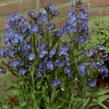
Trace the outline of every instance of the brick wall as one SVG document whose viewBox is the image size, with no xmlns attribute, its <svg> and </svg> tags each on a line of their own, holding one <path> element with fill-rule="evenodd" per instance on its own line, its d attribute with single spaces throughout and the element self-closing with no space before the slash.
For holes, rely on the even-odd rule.
<svg viewBox="0 0 109 109">
<path fill-rule="evenodd" d="M 6 17 L 11 14 L 16 12 L 20 12 L 24 14 L 25 12 L 26 14 L 27 10 L 31 9 L 35 9 L 37 5 L 36 2 L 37 4 L 37 0 L 15 0 L 17 1 L 13 0 L 8 0 L 12 2 L 5 2 L 5 0 L 4 0 L 3 4 L 1 1 L 0 4 L 0 31 L 4 30 L 6 21 Z M 105 16 L 109 15 L 109 0 L 87 0 L 90 2 L 87 2 L 88 9 L 90 14 L 90 16 Z M 66 3 L 67 3 L 71 0 L 39 0 L 40 2 L 40 7 L 42 7 L 48 2 L 56 4 L 56 6 L 57 6 L 61 5 L 62 6 L 62 10 L 61 8 L 60 11 L 62 14 L 63 16 L 63 12 L 65 15 L 67 11 L 66 12 L 67 6 L 63 7 L 62 5 Z"/>
<path fill-rule="evenodd" d="M 91 16 L 108 16 L 109 14 L 109 0 L 90 0 L 90 2 L 88 4 L 89 8 L 89 12 Z"/>
</svg>

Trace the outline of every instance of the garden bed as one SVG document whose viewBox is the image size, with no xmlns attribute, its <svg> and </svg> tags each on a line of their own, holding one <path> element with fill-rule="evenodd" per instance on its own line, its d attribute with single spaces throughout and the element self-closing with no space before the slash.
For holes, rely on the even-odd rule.
<svg viewBox="0 0 109 109">
<path fill-rule="evenodd" d="M 59 19 L 59 12 L 57 8 L 51 3 L 47 4 L 44 8 L 45 11 L 37 12 L 32 11 L 32 10 L 28 12 L 28 18 L 26 18 L 20 14 L 16 13 L 8 17 L 6 29 L 5 34 L 5 43 L 4 47 L 0 49 L 0 69 L 2 85 L 1 86 L 3 93 L 0 100 L 0 106 L 4 109 L 108 109 L 109 93 L 109 65 L 108 67 L 109 59 L 109 23 L 105 19 L 101 18 L 97 18 L 93 20 L 89 23 L 88 13 L 87 9 L 83 6 L 81 1 L 76 1 L 70 7 L 64 21 L 61 26 L 56 26 L 58 22 L 54 23 L 54 18 Z M 13 8 L 11 11 L 14 12 Z"/>
</svg>

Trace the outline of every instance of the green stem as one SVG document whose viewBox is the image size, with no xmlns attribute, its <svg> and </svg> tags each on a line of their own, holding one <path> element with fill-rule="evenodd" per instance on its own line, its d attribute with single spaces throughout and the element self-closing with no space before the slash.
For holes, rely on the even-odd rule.
<svg viewBox="0 0 109 109">
<path fill-rule="evenodd" d="M 36 0 L 36 8 L 38 12 L 40 9 L 40 0 Z"/>
<path fill-rule="evenodd" d="M 35 82 L 34 76 L 35 72 L 35 67 L 36 61 L 34 61 L 34 63 L 30 71 L 31 73 L 31 74 L 32 88 L 31 93 L 33 101 L 33 106 L 34 108 L 32 109 L 39 109 L 38 105 L 37 104 L 36 95 Z M 32 51 L 36 56 L 37 52 L 36 47 L 37 49 L 36 44 L 36 36 L 34 34 L 32 39 L 33 47 L 33 51 Z"/>
<path fill-rule="evenodd" d="M 67 109 L 71 109 L 72 103 L 73 105 L 74 97 L 72 93 L 70 104 L 69 102 L 69 104 Z"/>
<path fill-rule="evenodd" d="M 36 92 L 35 91 L 35 87 L 34 76 L 35 68 L 36 67 L 32 66 L 31 76 L 32 84 L 32 88 L 31 93 L 33 101 L 33 106 L 34 108 L 32 109 L 37 109 L 37 104 L 35 96 Z"/>
<path fill-rule="evenodd" d="M 36 37 L 33 33 L 32 41 L 33 47 L 33 51 L 31 51 L 35 54 L 37 54 L 36 49 Z"/>
<path fill-rule="evenodd" d="M 47 30 L 47 36 L 48 48 L 48 53 L 50 50 L 50 41 L 49 30 Z"/>
</svg>

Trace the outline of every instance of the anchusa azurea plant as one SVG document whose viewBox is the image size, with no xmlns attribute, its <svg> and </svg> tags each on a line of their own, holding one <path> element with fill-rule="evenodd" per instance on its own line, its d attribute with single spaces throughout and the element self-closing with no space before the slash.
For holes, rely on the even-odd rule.
<svg viewBox="0 0 109 109">
<path fill-rule="evenodd" d="M 108 68 L 100 62 L 96 60 L 102 60 L 101 58 L 97 59 L 96 52 L 91 49 L 88 51 L 84 48 L 84 44 L 87 40 L 89 33 L 88 21 L 88 17 L 87 10 L 79 6 L 82 4 L 80 2 L 75 4 L 77 5 L 73 8 L 71 7 L 68 11 L 68 17 L 63 28 L 56 28 L 56 24 L 53 23 L 53 19 L 56 17 L 59 17 L 59 12 L 53 4 L 46 4 L 44 12 L 37 12 L 29 11 L 30 20 L 28 20 L 19 14 L 18 13 L 13 15 L 9 16 L 6 26 L 5 39 L 5 47 L 0 50 L 0 56 L 8 60 L 2 60 L 2 64 L 5 65 L 6 71 L 1 67 L 0 69 L 0 73 L 3 72 L 10 71 L 16 78 L 15 83 L 10 83 L 14 85 L 7 89 L 15 89 L 15 93 L 19 100 L 19 109 L 84 109 L 88 109 L 94 106 L 103 107 L 105 105 L 101 103 L 105 100 L 97 102 L 98 98 L 109 91 L 105 90 L 102 94 L 92 95 L 88 92 L 97 90 L 99 92 L 96 88 L 97 81 L 96 80 L 97 76 L 100 72 L 104 74 L 103 76 L 108 76 Z M 104 52 L 103 46 L 100 46 L 99 50 Z M 95 96 L 97 99 L 96 101 Z"/>
</svg>

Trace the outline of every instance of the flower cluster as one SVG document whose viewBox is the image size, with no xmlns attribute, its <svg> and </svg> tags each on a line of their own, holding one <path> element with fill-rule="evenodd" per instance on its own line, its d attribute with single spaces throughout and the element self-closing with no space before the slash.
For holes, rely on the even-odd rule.
<svg viewBox="0 0 109 109">
<path fill-rule="evenodd" d="M 51 84 L 49 85 L 56 86 L 60 86 L 61 84 L 62 83 L 58 80 L 58 76 L 60 73 L 60 76 L 63 70 L 64 74 L 68 76 L 68 77 L 72 77 L 73 73 L 71 70 L 71 67 L 69 63 L 69 56 L 68 52 L 69 50 L 69 46 L 63 42 L 63 43 L 59 45 L 60 39 L 60 38 L 64 32 L 63 31 L 62 29 L 55 30 L 55 24 L 51 22 L 53 18 L 59 15 L 59 14 L 58 10 L 56 10 L 54 5 L 50 4 L 49 4 L 45 7 L 45 11 L 44 13 L 42 12 L 36 13 L 32 11 L 29 12 L 29 15 L 31 19 L 30 21 L 25 18 L 19 14 L 18 13 L 11 16 L 9 16 L 8 21 L 6 26 L 6 30 L 5 37 L 6 46 L 5 48 L 0 50 L 0 56 L 3 57 L 8 57 L 9 59 L 8 63 L 7 64 L 11 69 L 12 72 L 17 71 L 17 75 L 24 76 L 32 75 L 31 74 L 31 70 L 33 66 L 34 68 L 34 72 L 33 70 L 34 76 L 34 78 L 40 78 L 46 74 L 51 75 Z M 58 74 L 56 78 L 55 72 L 56 74 L 59 69 Z"/>
<path fill-rule="evenodd" d="M 88 14 L 86 9 L 80 8 L 79 10 L 71 9 L 69 9 L 68 14 L 68 19 L 64 27 L 64 31 L 68 33 L 70 35 L 74 34 L 74 36 L 72 40 L 74 41 L 72 42 L 81 43 L 85 42 L 89 33 L 88 20 Z M 78 37 L 77 35 L 78 33 Z"/>
<path fill-rule="evenodd" d="M 0 74 L 10 71 L 16 78 L 15 84 L 11 81 L 7 90 L 14 89 L 14 93 L 18 99 L 19 108 L 43 109 L 47 108 L 52 109 L 65 109 L 67 108 L 72 109 L 73 106 L 76 109 L 87 108 L 87 106 L 90 108 L 94 107 L 95 105 L 99 107 L 98 104 L 92 103 L 94 101 L 98 102 L 99 97 L 103 98 L 102 94 L 98 97 L 99 93 L 100 93 L 97 87 L 99 77 L 103 79 L 109 77 L 109 54 L 106 52 L 107 50 L 106 46 L 102 43 L 96 47 L 94 46 L 89 47 L 85 46 L 89 42 L 87 39 L 89 35 L 88 16 L 87 10 L 82 7 L 80 0 L 76 0 L 78 6 L 74 6 L 69 8 L 66 21 L 63 27 L 59 28 L 54 22 L 54 17 L 59 17 L 59 12 L 53 4 L 47 4 L 43 11 L 38 12 L 30 11 L 28 13 L 29 19 L 27 19 L 23 16 L 17 13 L 8 17 L 8 20 L 6 25 L 5 38 L 5 47 L 0 49 Z M 98 94 L 89 94 L 93 92 Z M 103 93 L 104 97 L 107 95 Z M 100 102 L 100 107 L 102 104 L 102 102 Z M 104 98 L 103 103 L 104 103 L 105 99 Z M 86 101 L 93 101 L 89 102 Z"/>
<path fill-rule="evenodd" d="M 94 54 L 101 58 L 103 62 L 100 64 L 100 62 L 97 64 L 96 65 L 98 66 L 98 70 L 106 77 L 109 76 L 109 68 L 107 64 L 109 60 L 109 56 L 107 52 L 106 54 L 106 47 L 103 45 L 99 45 L 97 48 L 97 52 L 98 53 Z"/>
<path fill-rule="evenodd" d="M 109 66 L 108 68 L 109 56 L 107 52 L 106 54 L 106 47 L 103 45 L 98 45 L 98 47 L 92 49 L 91 47 L 89 50 L 84 51 L 84 56 L 86 59 L 87 60 L 81 63 L 80 64 L 78 68 L 80 75 L 84 77 L 84 76 L 89 77 L 90 77 L 89 80 L 89 86 L 91 87 L 95 87 L 97 82 L 97 76 L 101 77 L 103 79 L 109 77 Z M 89 73 L 89 71 L 91 72 L 93 73 Z"/>
<path fill-rule="evenodd" d="M 5 48 L 1 49 L 0 52 L 0 57 L 6 57 L 10 58 L 7 60 L 9 60 L 7 64 L 11 70 L 13 72 L 17 75 L 24 76 L 31 76 L 31 72 L 33 74 L 35 79 L 44 77 L 46 75 L 50 76 L 48 77 L 50 78 L 46 81 L 49 82 L 49 85 L 56 86 L 61 86 L 62 84 L 61 79 L 63 78 L 63 74 L 67 76 L 69 78 L 75 77 L 76 74 L 77 76 L 77 72 L 83 77 L 85 76 L 90 77 L 90 73 L 89 75 L 87 70 L 91 68 L 96 70 L 97 72 L 101 72 L 104 76 L 108 76 L 109 70 L 105 65 L 98 61 L 96 61 L 98 51 L 102 59 L 105 61 L 109 60 L 108 59 L 108 54 L 104 54 L 105 48 L 104 46 L 99 46 L 98 50 L 96 53 L 95 50 L 91 49 L 90 50 L 85 52 L 85 59 L 87 56 L 86 63 L 84 59 L 81 63 L 80 61 L 76 63 L 76 65 L 71 61 L 75 62 L 75 58 L 79 58 L 76 53 L 78 52 L 78 48 L 77 47 L 76 49 L 74 45 L 69 45 L 69 41 L 68 43 L 65 41 L 61 39 L 62 35 L 66 33 L 70 36 L 71 40 L 71 43 L 76 43 L 78 45 L 86 41 L 87 37 L 89 33 L 88 22 L 88 17 L 87 10 L 82 8 L 76 11 L 74 9 L 70 9 L 68 12 L 68 18 L 66 23 L 65 26 L 60 29 L 54 28 L 56 27 L 54 23 L 51 20 L 59 15 L 58 11 L 53 4 L 49 4 L 45 6 L 45 10 L 46 11 L 37 13 L 32 11 L 29 11 L 29 15 L 31 20 L 28 20 L 19 14 L 18 13 L 11 16 L 9 16 L 8 21 L 6 27 L 5 40 L 6 44 Z M 91 88 L 96 86 L 96 78 L 91 77 L 93 78 L 88 79 L 88 84 Z M 0 72 L 4 72 L 3 69 L 0 69 Z M 82 48 L 82 52 L 84 51 Z M 70 58 L 73 57 L 73 59 Z"/>
</svg>

